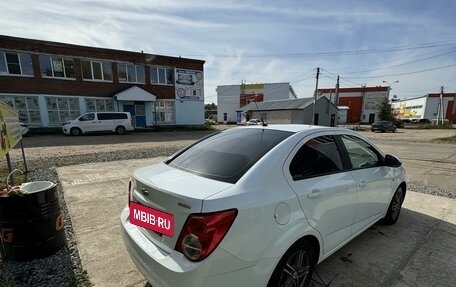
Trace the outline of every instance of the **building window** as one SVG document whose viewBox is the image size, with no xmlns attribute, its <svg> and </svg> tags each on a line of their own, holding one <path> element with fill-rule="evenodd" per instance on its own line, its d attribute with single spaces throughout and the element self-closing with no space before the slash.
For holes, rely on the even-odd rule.
<svg viewBox="0 0 456 287">
<path fill-rule="evenodd" d="M 115 111 L 114 108 L 114 100 L 110 99 L 85 99 L 86 106 L 87 112 L 105 112 Z"/>
<path fill-rule="evenodd" d="M 75 79 L 74 60 L 72 59 L 60 57 L 53 57 L 45 55 L 39 55 L 41 74 L 44 77 L 67 78 L 71 79 Z"/>
<path fill-rule="evenodd" d="M 66 121 L 77 118 L 80 114 L 79 100 L 75 97 L 45 97 L 48 112 L 49 120 L 50 125 L 58 125 Z"/>
<path fill-rule="evenodd" d="M 39 125 L 41 124 L 41 119 L 38 101 L 38 96 L 0 96 L 0 101 L 4 102 L 17 110 L 19 115 L 19 121 L 23 123 L 34 125 L 34 124 Z"/>
<path fill-rule="evenodd" d="M 157 122 L 163 124 L 174 123 L 174 101 L 158 101 L 156 102 L 157 116 Z"/>
<path fill-rule="evenodd" d="M 138 65 L 128 64 L 118 63 L 118 74 L 119 82 L 134 83 L 145 83 L 145 75 L 144 66 Z"/>
<path fill-rule="evenodd" d="M 112 66 L 111 62 L 107 62 L 93 61 L 82 60 L 81 62 L 82 70 L 82 75 L 84 80 L 91 80 L 108 81 L 112 82 L 113 78 L 112 71 Z"/>
<path fill-rule="evenodd" d="M 31 56 L 28 54 L 10 52 L 6 52 L 0 51 L 0 75 L 13 75 L 30 76 L 34 76 Z"/>
<path fill-rule="evenodd" d="M 151 67 L 151 82 L 152 84 L 173 85 L 174 83 L 174 70 L 171 68 L 155 67 Z"/>
</svg>

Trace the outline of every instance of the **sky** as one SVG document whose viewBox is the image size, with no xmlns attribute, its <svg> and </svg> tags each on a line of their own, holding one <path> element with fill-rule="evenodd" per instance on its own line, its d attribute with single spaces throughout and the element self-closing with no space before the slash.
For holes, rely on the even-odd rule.
<svg viewBox="0 0 456 287">
<path fill-rule="evenodd" d="M 320 67 L 319 88 L 330 88 L 335 86 L 337 74 L 341 77 L 340 87 L 381 86 L 391 85 L 391 95 L 396 95 L 399 99 L 439 92 L 442 85 L 446 92 L 456 92 L 456 1 L 391 0 L 377 1 L 347 0 L 343 1 L 271 0 L 220 1 L 152 0 L 13 0 L 0 2 L 0 34 L 5 35 L 91 46 L 205 60 L 204 70 L 206 103 L 217 102 L 216 86 L 246 83 L 265 83 L 290 82 L 299 98 L 312 97 L 316 83 L 316 68 Z"/>
</svg>

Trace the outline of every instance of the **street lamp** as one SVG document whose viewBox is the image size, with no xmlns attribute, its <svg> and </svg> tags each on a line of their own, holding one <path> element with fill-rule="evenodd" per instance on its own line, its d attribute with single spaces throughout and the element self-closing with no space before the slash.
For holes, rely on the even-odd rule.
<svg viewBox="0 0 456 287">
<path fill-rule="evenodd" d="M 396 83 L 399 83 L 399 81 L 397 80 L 391 83 L 387 82 L 388 81 L 383 81 L 384 84 L 385 82 L 388 86 L 388 100 L 390 100 L 390 94 L 391 86 Z"/>
</svg>

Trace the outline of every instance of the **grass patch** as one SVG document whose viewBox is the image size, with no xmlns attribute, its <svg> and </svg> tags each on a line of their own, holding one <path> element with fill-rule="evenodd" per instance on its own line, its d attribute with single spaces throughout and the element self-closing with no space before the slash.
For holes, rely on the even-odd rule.
<svg viewBox="0 0 456 287">
<path fill-rule="evenodd" d="M 433 141 L 437 142 L 446 143 L 456 143 L 456 135 L 454 135 L 454 136 L 438 138 L 434 139 Z"/>
</svg>

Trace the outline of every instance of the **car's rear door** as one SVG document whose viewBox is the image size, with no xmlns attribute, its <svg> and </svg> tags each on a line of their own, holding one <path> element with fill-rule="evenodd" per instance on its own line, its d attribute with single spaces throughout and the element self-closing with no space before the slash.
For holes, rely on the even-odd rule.
<svg viewBox="0 0 456 287">
<path fill-rule="evenodd" d="M 321 235 L 323 239 L 323 253 L 328 253 L 335 249 L 351 236 L 351 227 L 355 213 L 356 195 L 356 185 L 350 172 L 345 171 L 335 138 L 331 133 L 317 133 L 306 137 L 296 146 L 286 161 L 284 167 L 284 173 L 290 185 L 297 195 L 308 221 Z"/>
</svg>

